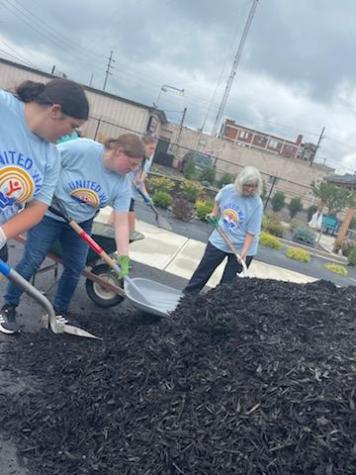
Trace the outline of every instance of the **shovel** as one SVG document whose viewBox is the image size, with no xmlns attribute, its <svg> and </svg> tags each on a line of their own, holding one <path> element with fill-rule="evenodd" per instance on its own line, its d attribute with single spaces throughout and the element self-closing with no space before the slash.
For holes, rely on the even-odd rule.
<svg viewBox="0 0 356 475">
<path fill-rule="evenodd" d="M 168 220 L 161 216 L 156 208 L 149 198 L 144 194 L 140 188 L 136 187 L 135 188 L 136 190 L 143 199 L 146 205 L 148 205 L 154 213 L 155 215 L 155 219 L 158 226 L 159 227 L 166 230 L 170 231 L 173 229 L 168 221 Z"/>
<path fill-rule="evenodd" d="M 54 203 L 56 207 L 50 206 L 49 209 L 52 213 L 63 218 L 68 224 L 88 246 L 106 262 L 110 268 L 112 268 L 118 275 L 121 271 L 119 266 L 89 234 L 75 221 L 69 217 L 65 209 L 61 203 L 57 199 Z M 141 300 L 148 305 L 152 305 L 144 296 L 140 290 L 133 281 L 133 280 L 128 277 L 124 278 L 134 289 L 139 295 Z"/>
<path fill-rule="evenodd" d="M 17 272 L 6 263 L 0 259 L 0 273 L 4 275 L 5 277 L 16 285 L 20 287 L 43 307 L 47 313 L 45 320 L 46 327 L 51 329 L 54 334 L 66 333 L 77 336 L 97 339 L 97 337 L 86 331 L 71 325 L 66 324 L 64 320 L 58 320 L 51 304 L 48 299 Z"/>
<path fill-rule="evenodd" d="M 237 274 L 240 277 L 247 277 L 248 273 L 247 272 L 247 268 L 246 264 L 239 254 L 237 252 L 234 246 L 229 237 L 226 233 L 221 227 L 216 227 L 217 231 L 223 239 L 226 244 L 230 250 L 236 257 L 237 261 L 242 265 L 242 272 Z"/>
</svg>

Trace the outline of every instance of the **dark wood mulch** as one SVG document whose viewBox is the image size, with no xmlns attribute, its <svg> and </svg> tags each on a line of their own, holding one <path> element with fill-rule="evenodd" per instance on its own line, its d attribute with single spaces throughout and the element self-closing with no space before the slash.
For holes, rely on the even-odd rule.
<svg viewBox="0 0 356 475">
<path fill-rule="evenodd" d="M 337 288 L 325 282 L 302 285 L 267 280 L 239 279 L 234 284 L 220 287 L 203 296 L 186 298 L 179 306 L 171 320 L 144 324 L 149 317 L 124 314 L 113 320 L 96 314 L 86 321 L 86 328 L 104 336 L 104 342 L 57 337 L 45 331 L 35 335 L 26 333 L 8 345 L 6 366 L 14 376 L 32 378 L 34 386 L 0 398 L 0 431 L 13 440 L 31 473 L 45 475 L 98 474 L 102 475 L 261 474 L 351 475 L 356 473 L 356 294 L 354 288 Z"/>
</svg>

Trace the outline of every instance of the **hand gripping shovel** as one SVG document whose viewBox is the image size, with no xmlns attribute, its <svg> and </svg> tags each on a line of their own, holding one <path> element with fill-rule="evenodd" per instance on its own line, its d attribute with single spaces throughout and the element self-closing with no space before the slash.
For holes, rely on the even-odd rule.
<svg viewBox="0 0 356 475">
<path fill-rule="evenodd" d="M 89 234 L 85 232 L 83 228 L 75 221 L 69 217 L 65 209 L 62 204 L 57 199 L 54 203 L 55 207 L 51 206 L 49 208 L 50 211 L 58 216 L 62 217 L 69 225 L 87 245 L 107 263 L 110 268 L 112 268 L 118 275 L 121 271 L 119 266 Z M 145 297 L 140 290 L 133 281 L 133 280 L 128 277 L 124 278 L 135 290 L 139 295 L 143 303 L 150 305 L 151 303 Z"/>
<path fill-rule="evenodd" d="M 240 277 L 247 277 L 248 273 L 247 271 L 247 267 L 245 263 L 241 258 L 241 257 L 237 252 L 229 237 L 221 227 L 216 227 L 217 231 L 223 239 L 226 244 L 231 251 L 236 257 L 238 261 L 242 266 L 243 271 L 239 274 L 236 274 Z"/>
<path fill-rule="evenodd" d="M 0 273 L 4 275 L 5 277 L 16 285 L 20 287 L 43 307 L 47 313 L 46 316 L 46 326 L 50 328 L 55 334 L 66 333 L 82 337 L 97 338 L 93 335 L 79 328 L 67 324 L 63 321 L 59 321 L 51 304 L 47 298 L 18 273 L 2 260 L 0 260 Z"/>
<path fill-rule="evenodd" d="M 148 205 L 154 213 L 155 215 L 155 219 L 158 226 L 159 227 L 166 230 L 171 231 L 172 229 L 171 225 L 169 224 L 168 220 L 161 216 L 156 208 L 152 203 L 150 199 L 145 195 L 139 187 L 135 187 L 136 190 L 140 195 L 143 199 L 146 205 Z"/>
</svg>

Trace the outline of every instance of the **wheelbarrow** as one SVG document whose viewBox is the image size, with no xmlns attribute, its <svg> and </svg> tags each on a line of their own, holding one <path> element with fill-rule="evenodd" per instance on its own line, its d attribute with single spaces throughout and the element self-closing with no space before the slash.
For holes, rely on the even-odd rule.
<svg viewBox="0 0 356 475">
<path fill-rule="evenodd" d="M 77 336 L 98 339 L 97 337 L 86 331 L 74 326 L 67 324 L 64 319 L 60 319 L 56 315 L 52 305 L 46 297 L 6 263 L 0 259 L 0 273 L 4 275 L 5 277 L 16 285 L 20 287 L 44 308 L 46 315 L 42 320 L 46 327 L 51 329 L 56 334 L 66 333 Z"/>
<path fill-rule="evenodd" d="M 136 308 L 157 316 L 166 317 L 175 309 L 183 294 L 178 290 L 152 280 L 143 278 L 124 278 L 124 289 L 115 286 L 115 290 L 120 289 L 117 296 L 121 301 L 125 295 Z M 72 219 L 67 214 L 62 204 L 56 201 L 55 206 L 49 208 L 51 212 L 63 218 L 78 235 L 90 248 L 96 254 L 101 257 L 110 269 L 108 277 L 117 282 L 118 281 L 117 274 L 120 273 L 120 268 L 114 259 L 87 233 Z M 97 295 L 98 289 L 96 286 L 95 293 Z"/>
</svg>

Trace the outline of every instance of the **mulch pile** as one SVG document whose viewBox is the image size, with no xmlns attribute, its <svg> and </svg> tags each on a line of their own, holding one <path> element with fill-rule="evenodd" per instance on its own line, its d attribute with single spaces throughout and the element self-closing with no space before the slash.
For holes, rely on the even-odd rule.
<svg viewBox="0 0 356 475">
<path fill-rule="evenodd" d="M 223 286 L 196 298 L 188 297 L 180 305 L 171 319 L 144 325 L 145 317 L 124 315 L 116 319 L 94 316 L 85 328 L 104 336 L 104 342 L 57 337 L 45 331 L 35 335 L 23 335 L 9 345 L 7 367 L 12 369 L 14 376 L 31 376 L 34 384 L 27 390 L 0 398 L 0 430 L 11 437 L 32 474 L 68 475 L 97 474 L 101 475 L 264 474 L 350 475 L 356 473 L 356 294 L 354 288 L 337 288 L 326 281 L 304 285 L 257 279 L 239 279 L 232 285 Z"/>
</svg>

